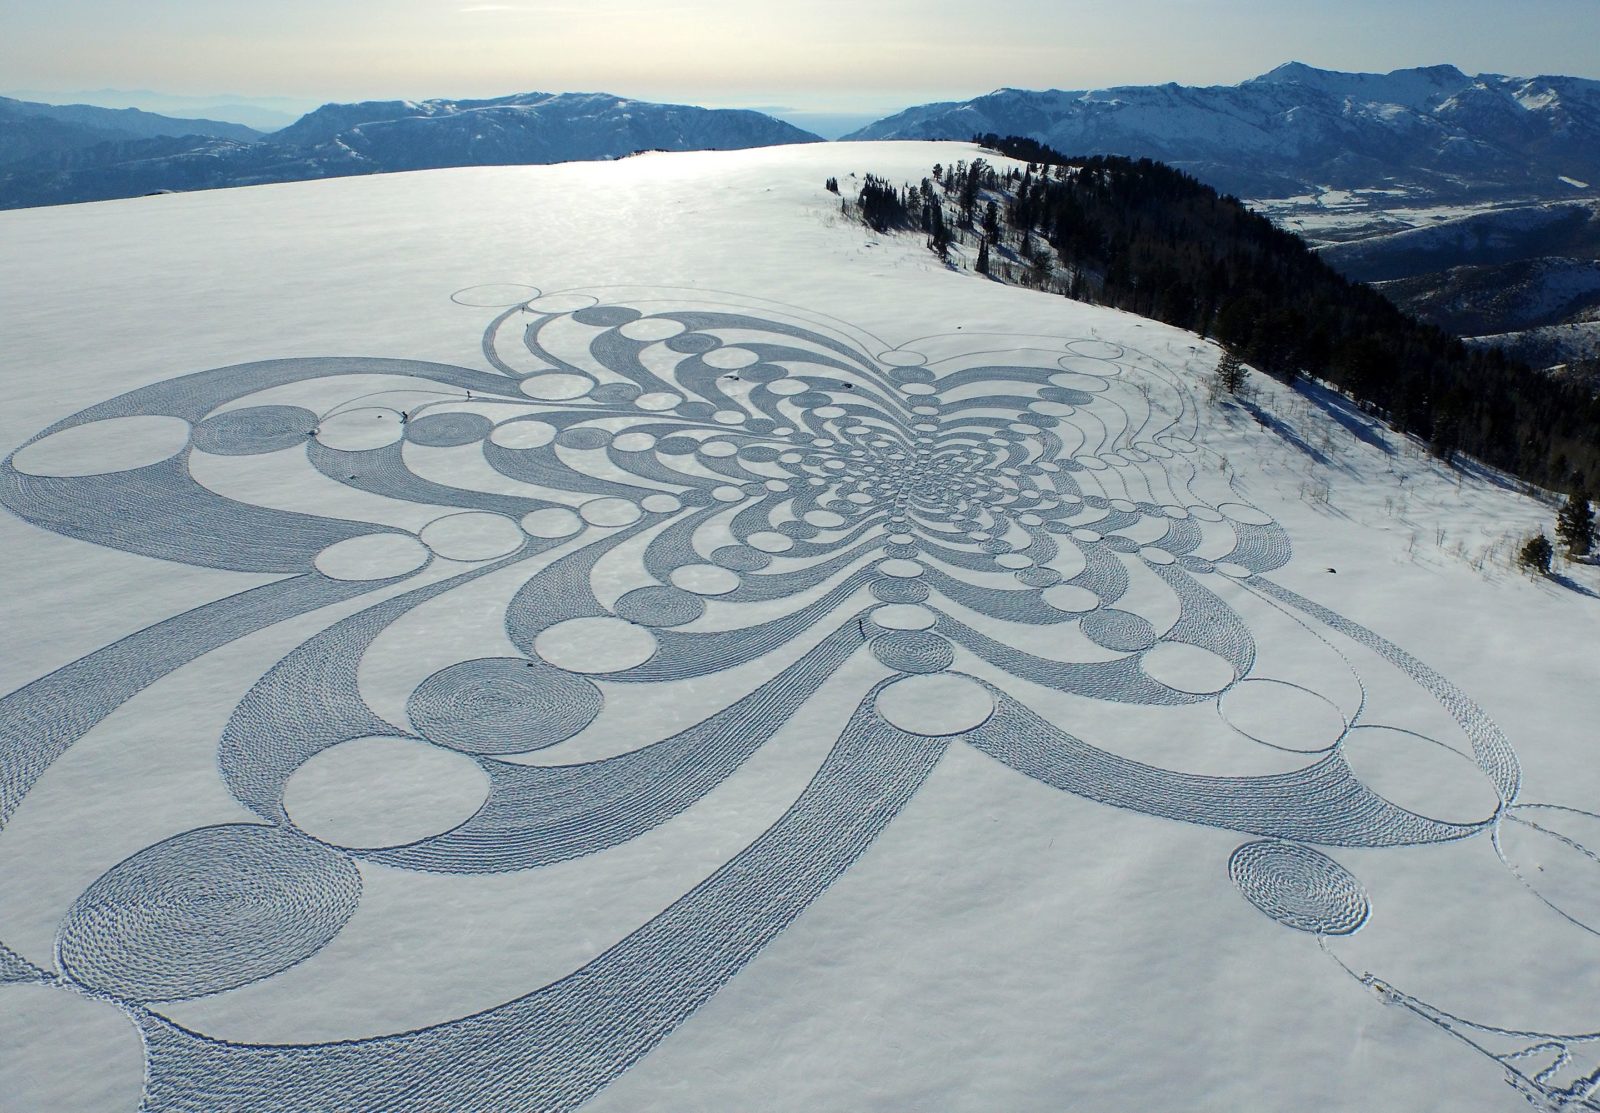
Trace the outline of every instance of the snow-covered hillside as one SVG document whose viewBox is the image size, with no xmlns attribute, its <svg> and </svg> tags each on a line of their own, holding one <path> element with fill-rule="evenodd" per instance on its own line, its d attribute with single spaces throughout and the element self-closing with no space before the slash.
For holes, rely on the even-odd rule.
<svg viewBox="0 0 1600 1113">
<path fill-rule="evenodd" d="M 1376 284 L 1389 298 L 1458 335 L 1470 337 L 1494 332 L 1536 329 L 1600 315 L 1600 260 L 1549 257 L 1498 265 L 1452 267 L 1441 274 L 1428 274 Z"/>
<path fill-rule="evenodd" d="M 1400 230 L 1322 246 L 1321 256 L 1342 273 L 1358 281 L 1388 281 L 1465 266 L 1488 266 L 1565 256 L 1580 260 L 1600 256 L 1600 201 L 1570 201 L 1497 207 L 1424 222 Z"/>
<path fill-rule="evenodd" d="M 1315 189 L 1399 189 L 1414 198 L 1509 192 L 1551 196 L 1600 179 L 1600 82 L 1566 77 L 1468 76 L 1450 65 L 1401 70 L 1386 74 L 1349 74 L 1290 63 L 1236 86 L 1188 87 L 1173 84 L 1072 91 L 1003 89 L 973 100 L 916 106 L 854 132 L 846 139 L 967 139 L 984 134 L 1028 136 L 1067 154 L 1114 154 L 1154 158 L 1177 166 L 1224 191 L 1247 197 L 1291 197 Z"/>
<path fill-rule="evenodd" d="M 910 177 L 979 153 L 964 143 L 866 143 L 388 175 L 0 214 L 0 323 L 9 392 L 0 416 L 0 547 L 6 553 L 0 695 L 0 1108 L 494 1110 L 1520 1110 L 1528 1094 L 1600 1108 L 1600 763 L 1594 762 L 1596 568 L 1573 565 L 1538 583 L 1509 568 L 1511 544 L 1552 514 L 1501 476 L 1445 469 L 1335 396 L 1259 382 L 1250 406 L 1206 401 L 1215 348 L 1174 328 L 945 270 L 914 237 L 877 237 L 842 219 L 825 178 Z"/>
</svg>

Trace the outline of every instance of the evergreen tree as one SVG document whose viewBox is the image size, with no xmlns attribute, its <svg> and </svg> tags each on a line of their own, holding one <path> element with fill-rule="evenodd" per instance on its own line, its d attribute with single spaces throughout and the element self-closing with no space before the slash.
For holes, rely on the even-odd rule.
<svg viewBox="0 0 1600 1113">
<path fill-rule="evenodd" d="M 1046 290 L 1053 275 L 1053 253 L 1048 244 L 1036 241 L 1030 232 L 1024 232 L 1020 253 L 1024 262 L 1028 265 L 1026 282 L 1036 288 L 1042 290 Z"/>
<path fill-rule="evenodd" d="M 1001 233 L 997 203 L 993 200 L 989 200 L 986 205 L 982 223 L 983 231 L 987 239 L 991 241 L 998 241 Z"/>
<path fill-rule="evenodd" d="M 965 162 L 937 168 L 939 181 L 892 191 L 881 179 L 848 200 L 848 213 L 878 230 L 923 228 L 933 246 L 931 201 L 968 226 L 963 195 L 975 180 L 980 190 L 970 222 L 982 223 L 993 275 L 1204 332 L 1230 348 L 1255 369 L 1287 380 L 1300 373 L 1324 380 L 1398 431 L 1418 437 L 1444 455 L 1460 451 L 1547 488 L 1579 481 L 1593 491 L 1600 482 L 1600 392 L 1593 378 L 1537 375 L 1495 349 L 1467 349 L 1459 339 L 1407 316 L 1373 288 L 1343 278 L 1293 235 L 1181 172 L 1147 159 L 1095 156 L 1069 159 L 1031 140 L 985 136 L 978 141 L 1018 161 L 1002 171 Z M 1026 246 L 1020 268 L 992 257 L 1002 244 Z M 965 243 L 951 219 L 945 233 Z"/>
<path fill-rule="evenodd" d="M 1569 494 L 1567 500 L 1558 513 L 1555 532 L 1571 556 L 1579 557 L 1588 555 L 1595 545 L 1595 529 L 1594 512 L 1589 500 L 1588 492 L 1580 487 Z"/>
<path fill-rule="evenodd" d="M 928 246 L 942 258 L 947 258 L 951 239 L 949 230 L 943 217 L 942 206 L 934 202 L 925 209 L 925 225 L 929 235 Z"/>
<path fill-rule="evenodd" d="M 1429 441 L 1429 449 L 1431 454 L 1446 463 L 1452 463 L 1459 447 L 1459 428 L 1454 412 L 1444 411 L 1435 415 Z"/>
<path fill-rule="evenodd" d="M 1237 395 L 1246 383 L 1246 373 L 1241 359 L 1233 348 L 1225 346 L 1214 373 L 1215 384 L 1218 392 Z"/>
<path fill-rule="evenodd" d="M 857 203 L 862 219 L 868 226 L 881 233 L 893 228 L 906 227 L 910 222 L 910 214 L 902 197 L 887 181 L 868 174 L 864 180 Z"/>
<path fill-rule="evenodd" d="M 981 240 L 975 267 L 976 272 L 987 276 L 990 272 L 990 256 L 989 239 L 986 237 Z"/>
<path fill-rule="evenodd" d="M 961 212 L 961 220 L 964 227 L 971 227 L 984 172 L 988 169 L 987 164 L 981 159 L 976 159 L 968 169 L 960 185 L 959 203 Z"/>
<path fill-rule="evenodd" d="M 1237 351 L 1252 367 L 1289 382 L 1300 373 L 1324 379 L 1401 432 L 1417 436 L 1445 457 L 1461 451 L 1545 487 L 1580 480 L 1592 489 L 1600 482 L 1600 391 L 1590 379 L 1536 375 L 1495 349 L 1469 350 L 1457 338 L 1408 317 L 1374 289 L 1339 276 L 1301 240 L 1181 172 L 1148 159 L 1095 156 L 1069 159 L 1032 140 L 989 136 L 976 141 L 1028 165 L 996 175 L 997 234 L 990 244 L 1022 243 L 1028 231 L 1044 242 L 1075 296 L 1209 334 Z M 1018 279 L 1034 286 L 1036 275 L 1025 269 Z"/>
<path fill-rule="evenodd" d="M 1525 569 L 1545 575 L 1549 573 L 1553 556 L 1553 548 L 1548 538 L 1542 532 L 1525 541 L 1518 553 L 1518 564 Z"/>
</svg>

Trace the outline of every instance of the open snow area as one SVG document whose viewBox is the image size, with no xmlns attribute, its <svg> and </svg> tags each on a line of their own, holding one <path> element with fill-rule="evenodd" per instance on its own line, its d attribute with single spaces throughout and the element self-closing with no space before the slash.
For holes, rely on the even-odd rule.
<svg viewBox="0 0 1600 1113">
<path fill-rule="evenodd" d="M 877 236 L 843 220 L 825 178 L 912 180 L 979 151 L 958 143 L 852 143 L 350 178 L 0 214 L 0 318 L 9 402 L 0 412 L 0 546 L 6 555 L 0 695 L 0 1110 L 970 1111 L 1600 1109 L 1600 688 L 1594 676 L 1600 574 L 1580 564 L 1538 582 L 1510 568 L 1516 540 L 1552 519 L 1551 507 L 1482 468 L 1447 469 L 1334 394 L 1258 381 L 1247 403 L 1207 401 L 1214 346 L 1166 325 L 948 271 L 914 237 Z"/>
<path fill-rule="evenodd" d="M 1531 366 L 1551 369 L 1571 361 L 1600 357 L 1600 320 L 1582 320 L 1507 333 L 1463 338 L 1468 345 L 1500 347 Z"/>
<path fill-rule="evenodd" d="M 1286 198 L 1255 198 L 1245 204 L 1318 248 L 1452 224 L 1465 219 L 1506 210 L 1518 213 L 1531 202 L 1501 200 L 1443 204 L 1416 197 L 1403 190 L 1327 190 Z"/>
</svg>

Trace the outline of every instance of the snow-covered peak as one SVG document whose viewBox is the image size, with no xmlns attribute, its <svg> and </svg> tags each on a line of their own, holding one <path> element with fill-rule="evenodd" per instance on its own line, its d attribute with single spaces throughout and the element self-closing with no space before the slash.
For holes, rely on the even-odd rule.
<svg viewBox="0 0 1600 1113">
<path fill-rule="evenodd" d="M 1450 64 L 1374 73 L 1343 73 L 1292 62 L 1232 87 L 1126 86 L 1086 91 L 1001 89 L 970 101 L 916 106 L 855 132 L 845 139 L 964 139 L 987 132 L 1028 136 L 1068 154 L 1120 154 L 1172 162 L 1227 192 L 1260 197 L 1293 196 L 1319 188 L 1405 188 L 1423 195 L 1451 196 L 1484 191 L 1534 193 L 1565 176 L 1588 182 L 1600 175 L 1600 83 L 1565 77 L 1517 78 L 1488 74 L 1469 76 Z"/>
<path fill-rule="evenodd" d="M 1432 105 L 1471 84 L 1473 79 L 1451 64 L 1393 70 L 1388 73 L 1349 73 L 1319 69 L 1299 62 L 1290 62 L 1250 81 L 1245 85 L 1262 84 L 1296 85 L 1339 97 L 1350 97 L 1366 101 L 1407 105 L 1419 108 Z"/>
<path fill-rule="evenodd" d="M 325 105 L 252 148 L 229 152 L 198 170 L 187 148 L 174 152 L 169 141 L 151 149 L 102 151 L 100 160 L 67 167 L 52 165 L 0 172 L 0 207 L 19 207 L 136 195 L 162 189 L 190 189 L 438 167 L 546 163 L 617 158 L 645 150 L 735 149 L 819 141 L 815 135 L 759 112 L 643 102 L 605 92 L 529 93 L 475 100 L 397 100 Z"/>
<path fill-rule="evenodd" d="M 356 127 L 370 133 L 373 125 L 415 130 L 418 135 L 434 133 L 437 127 L 468 112 L 480 120 L 486 115 L 504 114 L 506 126 L 521 129 L 558 130 L 576 120 L 638 121 L 641 142 L 612 149 L 616 145 L 598 134 L 582 153 L 565 157 L 613 157 L 646 146 L 685 149 L 696 147 L 739 147 L 812 140 L 817 137 L 760 113 L 738 110 L 721 110 L 637 101 L 606 92 L 529 92 L 494 98 L 381 101 L 325 105 L 273 136 L 275 142 L 305 147 L 325 143 Z M 691 142 L 674 138 L 692 118 L 704 137 Z M 543 157 L 518 161 L 557 161 Z M 590 146 L 603 154 L 587 153 Z"/>
</svg>

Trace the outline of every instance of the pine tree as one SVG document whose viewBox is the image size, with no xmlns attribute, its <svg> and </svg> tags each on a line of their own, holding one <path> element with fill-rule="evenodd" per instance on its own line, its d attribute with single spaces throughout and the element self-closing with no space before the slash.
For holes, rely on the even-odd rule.
<svg viewBox="0 0 1600 1113">
<path fill-rule="evenodd" d="M 1553 553 L 1553 548 L 1548 538 L 1542 532 L 1525 541 L 1518 553 L 1517 560 L 1519 565 L 1525 569 L 1545 575 L 1549 574 Z"/>
<path fill-rule="evenodd" d="M 863 183 L 856 203 L 862 220 L 874 230 L 881 233 L 893 228 L 905 227 L 911 223 L 911 216 L 901 195 L 887 181 L 868 174 Z"/>
<path fill-rule="evenodd" d="M 925 208 L 925 224 L 929 233 L 928 246 L 942 258 L 946 258 L 951 241 L 950 232 L 944 220 L 941 206 L 936 203 Z"/>
<path fill-rule="evenodd" d="M 975 267 L 977 273 L 985 275 L 990 274 L 990 256 L 989 239 L 986 237 L 981 240 Z"/>
<path fill-rule="evenodd" d="M 1581 487 L 1569 493 L 1567 500 L 1558 513 L 1555 532 L 1571 556 L 1579 557 L 1588 555 L 1595 545 L 1595 529 L 1594 512 L 1589 500 L 1588 492 Z"/>
<path fill-rule="evenodd" d="M 983 230 L 986 237 L 992 241 L 997 241 L 1001 235 L 998 208 L 997 203 L 993 200 L 989 200 L 986 206 L 983 218 Z"/>
<path fill-rule="evenodd" d="M 1429 440 L 1429 449 L 1431 454 L 1446 463 L 1452 463 L 1459 448 L 1459 425 L 1453 412 L 1442 411 L 1435 414 Z"/>
<path fill-rule="evenodd" d="M 971 227 L 980 189 L 982 176 L 987 167 L 982 159 L 977 159 L 968 169 L 960 184 L 959 202 L 961 214 L 961 220 L 964 227 Z"/>
<path fill-rule="evenodd" d="M 1218 392 L 1237 396 L 1246 381 L 1246 372 L 1241 359 L 1232 347 L 1224 347 L 1223 354 L 1217 365 L 1214 375 Z"/>
<path fill-rule="evenodd" d="M 1042 291 L 1050 289 L 1054 278 L 1054 253 L 1047 244 L 1038 244 L 1030 257 L 1030 268 L 1029 277 L 1034 287 Z"/>
</svg>

